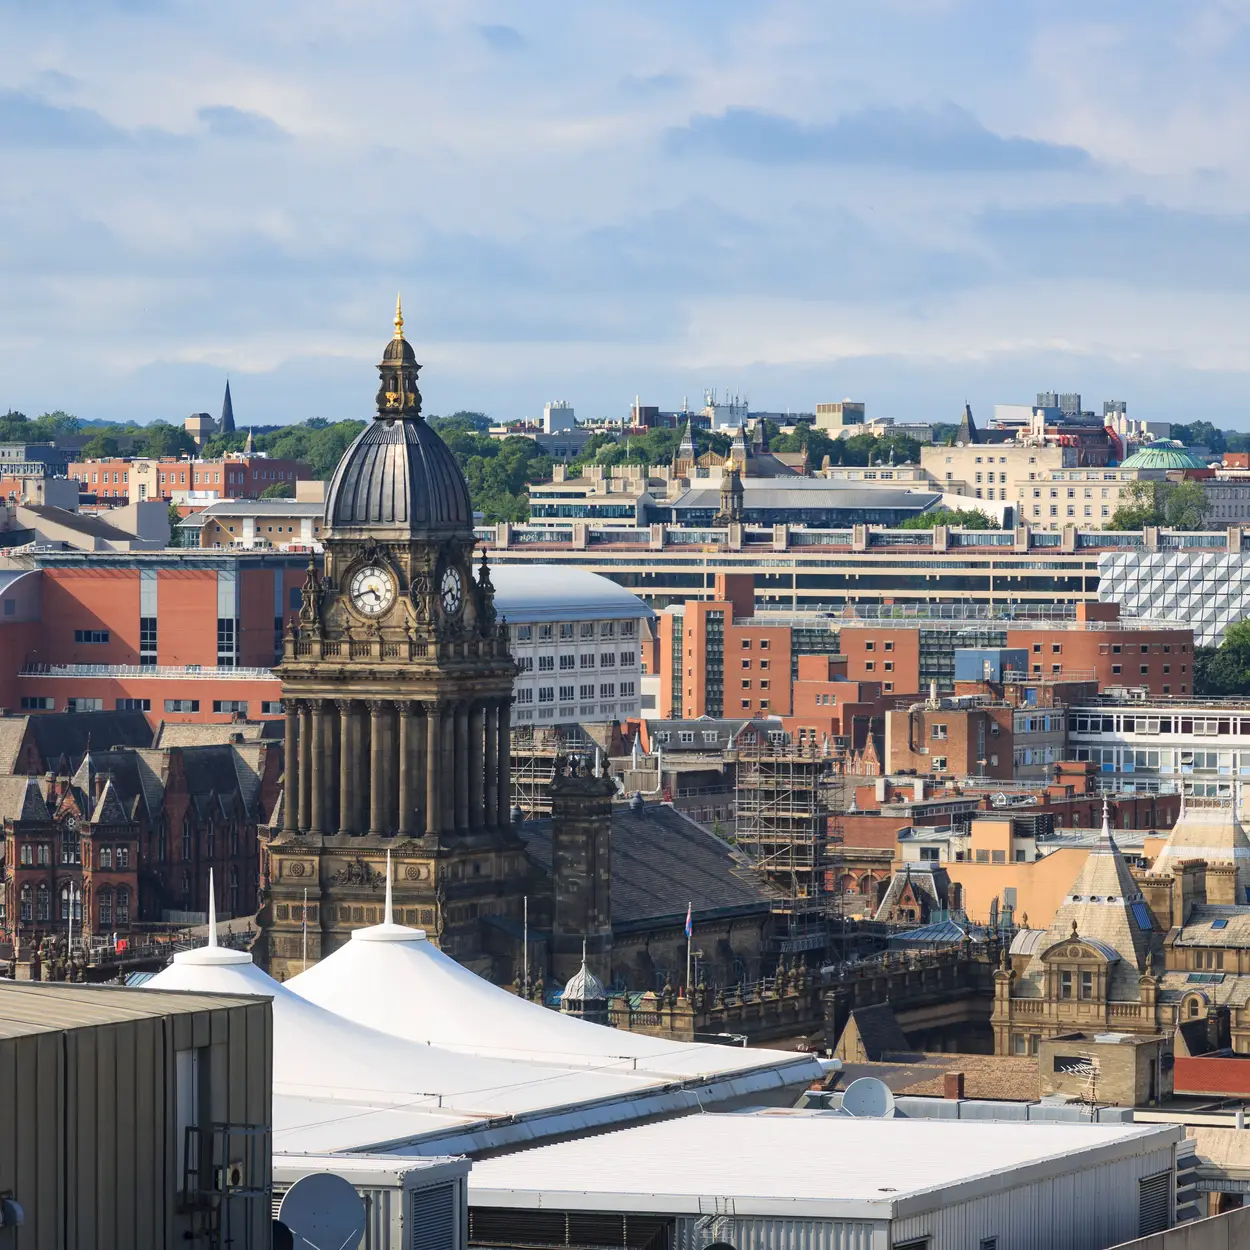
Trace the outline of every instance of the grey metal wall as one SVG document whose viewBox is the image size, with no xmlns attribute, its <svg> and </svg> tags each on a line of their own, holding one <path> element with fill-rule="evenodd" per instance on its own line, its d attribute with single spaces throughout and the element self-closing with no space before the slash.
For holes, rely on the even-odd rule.
<svg viewBox="0 0 1250 1250">
<path fill-rule="evenodd" d="M 1174 1147 L 1169 1146 L 1048 1179 L 1019 1185 L 979 1199 L 953 1203 L 934 1211 L 892 1221 L 891 1234 L 894 1243 L 930 1236 L 930 1250 L 966 1250 L 979 1245 L 982 1238 L 998 1237 L 1000 1246 L 1014 1250 L 1101 1250 L 1138 1236 L 1138 1179 L 1175 1169 Z"/>
<path fill-rule="evenodd" d="M 724 1242 L 740 1250 L 889 1250 L 889 1224 L 884 1221 L 838 1221 L 811 1219 L 756 1218 L 728 1216 L 678 1217 L 673 1250 L 700 1250 L 716 1242 Z"/>
<path fill-rule="evenodd" d="M 271 1114 L 272 1060 L 271 1003 L 241 1005 L 0 1038 L 0 1190 L 10 1190 L 27 1212 L 24 1227 L 0 1235 L 2 1250 L 102 1250 L 183 1244 L 182 1234 L 191 1227 L 191 1217 L 180 1210 L 181 1176 L 177 1175 L 174 1123 L 176 1050 L 208 1047 L 210 1112 L 213 1119 L 269 1125 Z M 262 1200 L 248 1214 L 253 1246 L 267 1246 L 268 1206 Z M 241 1248 L 244 1229 L 236 1223 Z"/>
</svg>

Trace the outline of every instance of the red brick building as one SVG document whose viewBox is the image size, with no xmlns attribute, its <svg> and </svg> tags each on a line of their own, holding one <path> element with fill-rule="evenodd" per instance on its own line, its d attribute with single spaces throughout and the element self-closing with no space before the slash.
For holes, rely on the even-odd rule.
<svg viewBox="0 0 1250 1250">
<path fill-rule="evenodd" d="M 15 711 L 143 711 L 152 723 L 186 721 L 226 723 L 239 718 L 257 719 L 281 716 L 279 685 L 269 671 L 281 649 L 283 628 L 290 613 L 297 609 L 308 557 L 299 553 L 171 551 L 101 555 L 54 553 L 32 557 L 32 568 L 0 573 L 0 708 Z"/>
<path fill-rule="evenodd" d="M 270 458 L 262 455 L 239 453 L 217 459 L 120 457 L 70 462 L 68 473 L 80 483 L 81 493 L 102 501 L 135 502 L 147 499 L 172 499 L 188 492 L 212 498 L 254 499 L 273 486 L 287 486 L 293 498 L 296 481 L 312 479 L 311 468 L 302 462 Z"/>
<path fill-rule="evenodd" d="M 260 867 L 258 830 L 278 800 L 282 749 L 276 741 L 216 741 L 161 747 L 115 745 L 112 750 L 82 749 L 92 738 L 132 740 L 146 724 L 141 716 L 107 714 L 0 718 L 0 764 L 10 770 L 0 775 L 0 831 L 5 855 L 0 880 L 0 941 L 29 950 L 45 936 L 74 934 L 89 940 L 127 934 L 137 925 L 170 920 L 170 913 L 206 912 L 209 871 L 213 873 L 219 913 L 245 916 L 255 911 Z"/>
</svg>

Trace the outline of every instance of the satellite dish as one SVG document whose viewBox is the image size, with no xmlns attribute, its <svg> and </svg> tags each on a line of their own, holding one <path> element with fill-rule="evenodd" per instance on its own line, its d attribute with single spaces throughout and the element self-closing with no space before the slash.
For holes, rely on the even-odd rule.
<svg viewBox="0 0 1250 1250">
<path fill-rule="evenodd" d="M 366 1222 L 364 1202 L 354 1187 L 344 1178 L 332 1173 L 310 1173 L 293 1184 L 283 1197 L 277 1218 L 291 1230 L 297 1250 L 355 1250 L 364 1235 Z"/>
<path fill-rule="evenodd" d="M 883 1081 L 873 1077 L 862 1077 L 850 1082 L 843 1095 L 842 1112 L 856 1118 L 893 1118 L 895 1114 L 895 1103 L 893 1093 Z"/>
</svg>

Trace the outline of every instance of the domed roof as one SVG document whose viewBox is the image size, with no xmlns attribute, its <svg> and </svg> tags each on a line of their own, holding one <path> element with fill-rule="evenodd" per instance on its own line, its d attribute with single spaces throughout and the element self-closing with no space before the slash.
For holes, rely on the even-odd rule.
<svg viewBox="0 0 1250 1250">
<path fill-rule="evenodd" d="M 472 530 L 472 509 L 467 484 L 454 456 L 421 415 L 421 396 L 416 384 L 420 367 L 403 333 L 402 311 L 397 301 L 394 336 L 386 346 L 378 368 L 381 377 L 375 418 L 348 448 L 336 468 L 326 496 L 325 525 L 333 535 L 360 529 L 396 537 L 438 535 Z"/>
<path fill-rule="evenodd" d="M 1119 467 L 1124 468 L 1165 470 L 1190 469 L 1206 469 L 1208 465 L 1181 444 L 1173 441 L 1160 441 L 1143 447 L 1123 461 Z"/>
<path fill-rule="evenodd" d="M 591 972 L 584 958 L 581 966 L 564 987 L 562 998 L 565 1002 L 598 1002 L 607 1000 L 607 994 L 602 982 Z"/>
<path fill-rule="evenodd" d="M 325 524 L 333 533 L 356 527 L 393 527 L 412 534 L 432 530 L 467 530 L 472 524 L 472 510 L 467 484 L 453 456 L 436 432 L 421 417 L 372 421 L 346 451 L 335 470 L 326 497 Z"/>
</svg>

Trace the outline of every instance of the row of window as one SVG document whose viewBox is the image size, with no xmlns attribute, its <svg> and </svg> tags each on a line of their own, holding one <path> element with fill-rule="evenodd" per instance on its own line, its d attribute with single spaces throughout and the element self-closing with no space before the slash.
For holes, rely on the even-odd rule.
<svg viewBox="0 0 1250 1250">
<path fill-rule="evenodd" d="M 570 701 L 576 697 L 582 700 L 596 698 L 596 688 L 594 684 L 582 684 L 578 690 L 578 695 L 574 695 L 575 687 L 571 685 L 559 687 L 559 700 Z M 538 687 L 537 698 L 539 703 L 554 703 L 556 698 L 556 688 L 551 686 Z M 598 698 L 617 698 L 617 684 L 609 682 L 598 684 Z M 530 688 L 519 688 L 517 692 L 517 703 L 522 704 L 533 704 L 535 692 Z M 634 698 L 636 693 L 636 682 L 620 682 L 619 689 L 621 698 Z"/>
<path fill-rule="evenodd" d="M 580 656 L 565 654 L 558 657 L 551 655 L 539 655 L 537 667 L 539 672 L 555 672 L 557 657 L 560 671 L 571 671 L 579 667 L 583 669 L 593 669 L 597 666 L 595 653 L 585 653 Z M 631 668 L 636 666 L 638 656 L 633 652 L 600 652 L 598 658 L 598 667 L 603 668 L 613 668 L 619 666 L 623 668 Z M 522 656 L 517 659 L 520 672 L 534 672 L 534 656 Z"/>
<path fill-rule="evenodd" d="M 597 630 L 595 622 L 540 623 L 536 625 L 525 624 L 513 626 L 513 638 L 515 642 L 553 642 L 557 640 L 570 641 L 576 638 L 585 639 L 622 637 L 631 638 L 636 637 L 636 622 L 632 620 L 599 622 Z"/>
<path fill-rule="evenodd" d="M 45 842 L 33 843 L 22 843 L 18 848 L 18 861 L 20 867 L 51 866 L 53 857 L 52 845 Z M 121 871 L 129 868 L 130 852 L 128 844 L 111 845 L 106 844 L 98 846 L 98 868 L 111 870 L 115 867 Z M 80 852 L 78 847 L 67 844 L 63 849 L 62 862 L 79 863 Z"/>
<path fill-rule="evenodd" d="M 129 887 L 121 886 L 114 891 L 110 886 L 100 887 L 96 897 L 99 924 L 126 926 L 130 924 L 131 896 Z M 48 922 L 52 920 L 52 891 L 46 883 L 33 888 L 24 884 L 19 895 L 19 917 L 22 922 Z M 66 882 L 60 889 L 60 920 L 67 923 L 71 918 L 77 923 L 82 921 L 82 889 Z M 3 892 L 0 892 L 0 922 L 5 921 Z"/>
<path fill-rule="evenodd" d="M 110 642 L 110 632 L 106 630 L 75 629 L 74 634 L 75 643 L 106 644 Z"/>
</svg>

